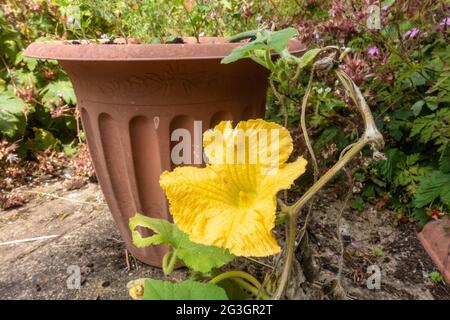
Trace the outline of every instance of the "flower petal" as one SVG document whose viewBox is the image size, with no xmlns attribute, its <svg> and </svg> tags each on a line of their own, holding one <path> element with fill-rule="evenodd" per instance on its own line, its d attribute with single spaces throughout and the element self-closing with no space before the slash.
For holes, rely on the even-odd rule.
<svg viewBox="0 0 450 320">
<path fill-rule="evenodd" d="M 304 173 L 306 169 L 307 162 L 304 158 L 300 157 L 296 161 L 286 164 L 282 167 L 278 169 L 276 173 L 271 175 L 265 175 L 259 184 L 257 193 L 259 198 L 263 199 L 269 197 L 275 196 L 278 191 L 283 190 L 289 189 L 297 178 Z"/>
<path fill-rule="evenodd" d="M 207 245 L 212 245 L 229 249 L 231 253 L 240 256 L 267 256 L 279 252 L 280 248 L 272 232 L 275 225 L 276 195 L 278 191 L 290 188 L 295 179 L 305 171 L 306 159 L 300 158 L 292 163 L 285 164 L 292 151 L 292 140 L 287 130 L 277 124 L 258 119 L 240 122 L 234 130 L 230 121 L 225 121 L 216 126 L 214 130 L 207 131 L 204 135 L 205 152 L 212 164 L 205 168 L 187 167 L 180 167 L 171 172 L 164 172 L 160 179 L 161 187 L 166 191 L 174 221 L 180 229 L 188 234 L 191 241 Z M 220 153 L 226 155 L 229 145 L 234 153 L 242 146 L 244 140 L 245 156 L 242 160 L 237 152 L 231 159 L 231 163 L 224 163 L 219 160 Z M 213 141 L 219 131 L 222 139 L 217 143 Z M 276 132 L 275 139 L 267 139 L 272 131 Z M 259 157 L 252 163 L 252 151 Z M 260 156 L 265 153 L 266 158 Z M 244 136 L 238 135 L 244 132 Z M 264 141 L 264 130 L 266 134 Z"/>
<path fill-rule="evenodd" d="M 293 149 L 292 139 L 287 129 L 275 123 L 265 121 L 261 119 L 254 119 L 256 120 L 240 121 L 234 130 L 230 121 L 223 121 L 214 128 L 205 132 L 203 137 L 204 151 L 208 158 L 211 164 L 258 164 L 264 166 L 272 166 L 285 163 L 288 159 Z"/>
<path fill-rule="evenodd" d="M 224 183 L 223 178 L 216 173 L 211 167 L 202 168 L 185 166 L 183 167 L 178 167 L 172 172 L 163 172 L 160 178 L 160 185 L 165 192 L 170 204 L 170 210 L 175 222 L 183 232 L 191 233 L 191 226 L 197 219 L 199 212 L 207 211 L 210 208 L 234 206 L 234 200 L 231 196 L 236 192 L 229 189 L 227 184 Z"/>
<path fill-rule="evenodd" d="M 271 231 L 274 226 L 276 203 L 272 198 L 255 203 L 256 196 L 253 189 L 243 181 L 237 182 L 234 178 L 245 175 L 245 169 L 256 166 L 237 165 L 235 175 L 226 174 L 225 179 L 215 171 L 213 165 L 202 169 L 194 167 L 178 167 L 172 172 L 164 172 L 160 179 L 160 185 L 165 191 L 170 203 L 170 211 L 176 224 L 180 229 L 188 234 L 191 241 L 198 243 L 217 246 L 229 249 L 231 253 L 241 256 L 266 256 L 277 253 L 280 249 Z M 240 196 L 245 198 L 246 190 L 248 194 L 248 199 L 240 199 Z"/>
</svg>

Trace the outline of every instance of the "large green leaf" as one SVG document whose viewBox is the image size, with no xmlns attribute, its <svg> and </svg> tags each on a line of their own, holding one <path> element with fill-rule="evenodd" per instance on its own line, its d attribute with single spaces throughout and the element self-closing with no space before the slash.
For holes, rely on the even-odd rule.
<svg viewBox="0 0 450 320">
<path fill-rule="evenodd" d="M 250 57 L 250 53 L 254 51 L 254 50 L 263 49 L 267 49 L 267 45 L 264 42 L 260 41 L 254 41 L 247 44 L 237 47 L 227 56 L 223 58 L 221 62 L 222 64 L 226 64 L 231 63 L 244 58 Z"/>
<path fill-rule="evenodd" d="M 423 177 L 417 189 L 416 196 L 414 200 L 414 204 L 417 208 L 421 208 L 430 203 L 439 197 L 445 204 L 450 205 L 450 174 L 445 174 L 439 170 L 435 170 Z"/>
<path fill-rule="evenodd" d="M 24 106 L 26 106 L 26 102 L 19 98 L 9 91 L 4 91 L 0 93 L 0 134 L 3 134 L 11 138 L 18 134 L 23 134 L 25 130 L 26 120 L 23 110 Z"/>
<path fill-rule="evenodd" d="M 289 41 L 290 40 L 294 37 L 299 35 L 298 31 L 294 28 L 287 28 L 282 30 L 275 32 L 271 34 L 270 35 L 267 41 L 269 48 L 279 53 L 281 53 L 286 47 Z"/>
<path fill-rule="evenodd" d="M 186 264 L 190 268 L 196 271 L 204 273 L 211 271 L 211 269 L 220 267 L 234 259 L 234 256 L 225 249 L 212 246 L 207 246 L 195 243 L 189 240 L 188 235 L 180 230 L 176 225 L 162 219 L 150 218 L 140 214 L 137 214 L 129 220 L 129 226 L 132 233 L 133 242 L 137 248 L 147 247 L 151 245 L 166 244 L 174 248 L 176 256 Z M 149 237 L 143 238 L 136 227 L 148 228 L 157 233 Z"/>
<path fill-rule="evenodd" d="M 148 279 L 146 279 L 144 285 L 144 300 L 229 300 L 224 289 L 212 283 L 205 283 L 188 280 L 179 283 L 175 283 L 167 281 Z"/>
</svg>

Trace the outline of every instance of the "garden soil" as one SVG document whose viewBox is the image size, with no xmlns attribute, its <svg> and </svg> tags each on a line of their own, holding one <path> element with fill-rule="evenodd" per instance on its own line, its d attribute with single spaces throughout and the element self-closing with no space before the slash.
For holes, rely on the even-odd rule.
<svg viewBox="0 0 450 320">
<path fill-rule="evenodd" d="M 76 184 L 75 188 L 66 181 L 57 179 L 22 188 L 14 192 L 32 194 L 32 200 L 20 207 L 0 212 L 0 299 L 129 299 L 126 286 L 129 281 L 145 277 L 178 281 L 185 279 L 188 275 L 185 269 L 178 269 L 169 277 L 165 277 L 161 270 L 141 263 L 127 253 L 97 184 L 93 183 Z M 343 236 L 345 249 L 342 282 L 347 299 L 450 299 L 450 287 L 434 283 L 428 275 L 436 268 L 419 243 L 414 225 L 410 223 L 395 225 L 393 214 L 387 211 L 370 210 L 360 213 L 347 208 L 343 214 L 340 231 Z M 341 203 L 332 192 L 325 192 L 315 204 L 310 231 L 310 239 L 314 249 L 314 264 L 320 266 L 319 275 L 313 283 L 299 283 L 308 294 L 305 298 L 326 299 L 334 298 L 326 289 L 337 273 L 340 254 L 336 233 L 336 219 Z M 273 264 L 273 259 L 255 261 L 243 258 L 233 264 L 261 277 Z M 380 289 L 368 289 L 367 282 L 371 265 L 380 269 Z M 79 289 L 75 279 L 79 270 L 80 276 Z M 50 238 L 21 241 L 46 236 Z"/>
</svg>

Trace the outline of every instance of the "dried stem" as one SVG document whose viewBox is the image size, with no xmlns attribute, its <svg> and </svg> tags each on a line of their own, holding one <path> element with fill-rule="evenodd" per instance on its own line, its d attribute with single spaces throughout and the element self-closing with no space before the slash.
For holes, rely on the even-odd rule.
<svg viewBox="0 0 450 320">
<path fill-rule="evenodd" d="M 355 156 L 368 144 L 375 150 L 383 148 L 384 141 L 382 136 L 376 127 L 372 114 L 360 90 L 343 70 L 337 67 L 335 74 L 355 104 L 365 123 L 365 131 L 361 138 L 355 143 L 352 146 L 332 168 L 327 171 L 320 179 L 311 186 L 299 200 L 288 208 L 288 215 L 286 248 L 287 252 L 282 274 L 274 299 L 281 299 L 284 295 L 289 278 L 294 257 L 296 224 L 298 214 L 303 206 L 351 160 Z M 316 68 L 323 70 L 330 70 L 334 62 L 333 58 L 327 57 L 314 63 L 313 71 Z M 307 98 L 306 93 L 305 91 L 305 98 Z"/>
<path fill-rule="evenodd" d="M 347 193 L 340 209 L 339 210 L 336 222 L 336 226 L 337 238 L 339 242 L 339 247 L 340 253 L 338 265 L 338 272 L 336 277 L 337 279 L 338 285 L 342 287 L 342 281 L 341 281 L 344 264 L 344 255 L 345 249 L 341 229 L 342 217 L 343 213 L 352 194 L 353 179 L 348 169 L 345 168 L 343 169 L 347 176 L 349 183 L 349 187 Z"/>
</svg>

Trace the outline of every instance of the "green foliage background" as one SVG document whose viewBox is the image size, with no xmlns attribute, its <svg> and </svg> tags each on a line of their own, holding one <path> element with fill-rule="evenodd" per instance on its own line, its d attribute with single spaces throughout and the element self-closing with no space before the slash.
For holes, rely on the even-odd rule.
<svg viewBox="0 0 450 320">
<path fill-rule="evenodd" d="M 349 46 L 353 51 L 346 60 L 344 68 L 362 89 L 386 138 L 386 161 L 375 163 L 367 156 L 361 156 L 358 168 L 354 173 L 356 179 L 354 208 L 362 210 L 367 203 L 379 207 L 389 207 L 397 211 L 399 219 L 412 214 L 423 224 L 429 218 L 430 212 L 448 212 L 450 204 L 450 91 L 449 8 L 445 1 L 391 0 L 381 1 L 357 1 L 273 0 L 269 1 L 205 0 L 174 1 L 152 0 L 50 0 L 7 1 L 0 5 L 0 163 L 2 179 L 9 178 L 7 168 L 14 162 L 34 161 L 39 153 L 48 149 L 65 152 L 69 157 L 76 153 L 84 138 L 77 125 L 76 100 L 69 79 L 54 61 L 40 61 L 24 58 L 21 51 L 32 41 L 46 39 L 95 39 L 116 37 L 137 38 L 149 43 L 168 41 L 178 36 L 228 36 L 259 27 L 280 29 L 289 26 L 298 29 L 301 40 L 311 48 L 327 45 Z M 352 115 L 348 102 L 332 78 L 314 87 L 308 117 L 311 132 L 322 166 L 326 167 L 335 161 L 343 147 L 355 139 L 360 125 L 358 118 Z M 374 3 L 380 7 L 381 30 L 367 28 L 367 7 Z M 289 111 L 289 126 L 294 130 L 298 125 L 298 102 L 304 93 L 300 91 L 294 93 Z M 283 114 L 269 91 L 267 118 L 283 123 Z"/>
</svg>

